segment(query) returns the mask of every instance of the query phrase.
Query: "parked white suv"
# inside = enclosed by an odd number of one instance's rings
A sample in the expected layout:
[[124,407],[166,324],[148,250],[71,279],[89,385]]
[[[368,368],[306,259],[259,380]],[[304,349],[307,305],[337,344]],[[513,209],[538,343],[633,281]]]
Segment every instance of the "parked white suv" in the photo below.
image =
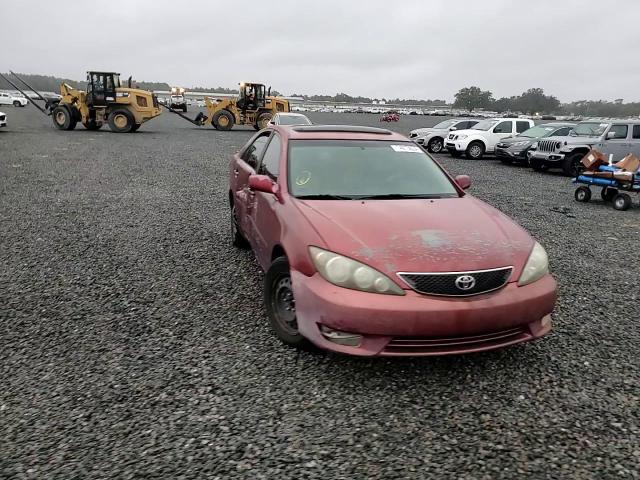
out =
[[472,119],[454,119],[456,118],[437,123],[434,127],[417,129],[410,132],[409,138],[416,143],[432,153],[440,153],[444,148],[444,141],[451,131],[462,130],[473,128],[478,122],[478,120]]
[[12,105],[16,107],[23,107],[27,105],[29,101],[25,97],[21,96],[16,96],[12,94],[4,92],[0,92],[0,105]]
[[521,133],[534,126],[533,120],[516,118],[494,118],[482,121],[474,125],[472,129],[460,130],[450,133],[446,139],[445,146],[449,152],[456,157],[466,154],[467,158],[474,159],[478,159],[482,158],[484,154],[490,154],[494,153],[497,143],[502,139]]

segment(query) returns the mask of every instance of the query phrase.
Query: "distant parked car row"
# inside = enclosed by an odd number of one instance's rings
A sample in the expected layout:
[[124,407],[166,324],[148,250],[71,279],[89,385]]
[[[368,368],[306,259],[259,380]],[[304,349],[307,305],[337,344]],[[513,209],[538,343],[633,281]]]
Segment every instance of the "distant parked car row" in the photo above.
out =
[[613,157],[616,161],[631,153],[640,156],[640,120],[589,120],[577,123],[561,122],[551,122],[538,125],[534,125],[532,120],[517,118],[495,118],[479,121],[464,119],[452,119],[439,123],[435,127],[413,130],[409,137],[416,143],[432,153],[439,153],[446,149],[454,157],[465,156],[470,159],[479,159],[488,154],[494,154],[496,158],[506,164],[519,163],[531,166],[536,171],[559,167],[566,175],[575,176],[579,174],[582,168],[581,160],[588,151],[593,148]]

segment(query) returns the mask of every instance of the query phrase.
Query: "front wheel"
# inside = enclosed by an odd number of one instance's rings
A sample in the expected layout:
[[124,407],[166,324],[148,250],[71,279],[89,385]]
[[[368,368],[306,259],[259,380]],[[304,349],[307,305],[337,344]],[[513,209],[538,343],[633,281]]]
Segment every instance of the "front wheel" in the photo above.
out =
[[213,115],[211,124],[218,130],[226,131],[231,130],[234,125],[235,121],[233,115],[227,110],[220,110]]
[[581,162],[582,158],[584,157],[584,153],[575,153],[568,156],[563,160],[562,169],[563,173],[567,176],[576,177],[580,175],[584,170],[584,168]]
[[441,138],[435,137],[430,140],[428,144],[427,148],[430,153],[438,154],[442,151],[444,147],[443,142]]
[[256,125],[253,127],[257,129],[255,130],[260,130],[266,128],[273,117],[272,113],[264,112],[263,113],[259,114],[256,121]]
[[586,203],[590,201],[591,197],[591,192],[589,188],[585,186],[581,186],[576,189],[576,190],[574,194],[575,199],[579,202]]
[[52,119],[54,124],[58,129],[63,130],[73,130],[77,123],[70,111],[66,106],[57,106],[52,113]]
[[614,209],[622,211],[628,210],[632,204],[631,198],[628,194],[624,193],[618,193],[613,199],[613,205]]
[[22,106],[20,102],[18,101],[13,101],[13,106],[16,107],[20,107]]
[[480,142],[475,141],[471,143],[467,148],[466,153],[466,157],[469,159],[477,160],[482,158],[484,154],[485,150],[484,145]]
[[304,348],[310,345],[309,341],[300,334],[297,321],[294,295],[291,280],[290,270],[287,258],[283,256],[278,258],[272,263],[265,276],[264,285],[264,299],[270,323],[278,338],[287,345],[297,348]]

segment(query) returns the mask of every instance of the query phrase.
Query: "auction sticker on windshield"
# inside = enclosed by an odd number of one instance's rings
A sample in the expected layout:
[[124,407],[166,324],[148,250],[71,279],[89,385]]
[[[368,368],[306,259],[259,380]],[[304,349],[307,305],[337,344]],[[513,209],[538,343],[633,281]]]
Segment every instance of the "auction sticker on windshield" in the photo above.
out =
[[397,152],[412,153],[419,153],[422,151],[419,147],[415,146],[407,145],[390,145],[393,150]]

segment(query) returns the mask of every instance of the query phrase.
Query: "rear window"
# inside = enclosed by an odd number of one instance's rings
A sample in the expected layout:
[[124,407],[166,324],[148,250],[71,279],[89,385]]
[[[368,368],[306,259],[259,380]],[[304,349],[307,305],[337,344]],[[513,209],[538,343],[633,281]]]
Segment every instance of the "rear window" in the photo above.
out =
[[420,197],[429,198],[458,196],[458,192],[449,179],[437,164],[421,149],[412,143],[385,141],[337,140],[294,140],[289,142],[288,169],[288,183],[290,193],[297,197],[308,197],[337,196],[347,198],[364,198],[372,196]]

